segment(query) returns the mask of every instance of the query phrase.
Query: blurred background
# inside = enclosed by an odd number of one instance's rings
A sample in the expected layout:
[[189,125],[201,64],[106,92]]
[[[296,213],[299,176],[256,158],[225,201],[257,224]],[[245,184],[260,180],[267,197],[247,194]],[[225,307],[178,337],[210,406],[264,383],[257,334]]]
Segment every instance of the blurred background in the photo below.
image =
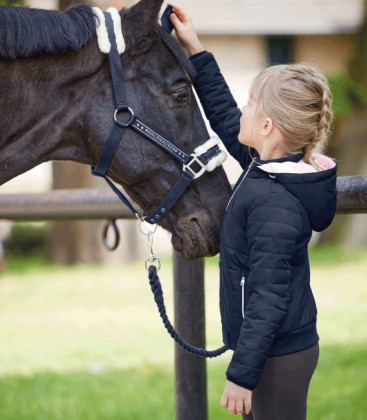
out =
[[[136,221],[118,221],[123,241],[113,253],[105,251],[101,239],[104,221],[84,221],[41,223],[18,223],[0,221],[1,260],[0,299],[0,419],[142,419],[148,416],[154,419],[174,419],[174,344],[161,323],[143,267],[143,260],[147,254],[146,239],[139,233]],[[367,9],[365,0],[197,0],[176,1],[192,18],[200,39],[206,49],[213,52],[239,106],[246,104],[251,80],[264,68],[270,65],[297,61],[313,65],[327,76],[333,96],[334,132],[325,153],[338,161],[338,176],[367,175]],[[314,232],[310,244],[311,282],[318,307],[318,329],[320,337],[320,360],[309,390],[309,419],[365,419],[367,385],[367,214],[336,215],[331,226],[321,233]],[[37,192],[61,188],[106,188],[105,183],[90,174],[90,167],[68,162],[49,162],[41,165],[1,186],[0,193]],[[216,349],[221,343],[219,300],[218,256],[205,259],[207,347]],[[219,405],[225,382],[225,371],[232,355],[227,353],[217,360],[208,361],[209,419],[230,419],[229,412]],[[162,260],[161,278],[169,317],[173,322],[172,251],[169,234],[158,227],[153,250]],[[3,4],[62,10],[81,1],[59,0],[30,0],[24,1],[0,0]],[[136,2],[128,0],[87,0],[83,3],[103,8],[130,6]],[[239,165],[230,155],[223,165],[230,181],[234,183],[242,171]]]

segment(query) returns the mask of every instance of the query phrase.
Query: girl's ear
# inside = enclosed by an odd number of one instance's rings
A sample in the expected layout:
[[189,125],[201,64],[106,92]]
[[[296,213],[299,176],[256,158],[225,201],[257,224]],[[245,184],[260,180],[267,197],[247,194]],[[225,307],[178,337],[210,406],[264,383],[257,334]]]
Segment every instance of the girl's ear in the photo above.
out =
[[274,125],[271,119],[269,118],[267,118],[264,120],[263,121],[261,129],[261,133],[263,136],[267,136],[268,135],[272,132]]

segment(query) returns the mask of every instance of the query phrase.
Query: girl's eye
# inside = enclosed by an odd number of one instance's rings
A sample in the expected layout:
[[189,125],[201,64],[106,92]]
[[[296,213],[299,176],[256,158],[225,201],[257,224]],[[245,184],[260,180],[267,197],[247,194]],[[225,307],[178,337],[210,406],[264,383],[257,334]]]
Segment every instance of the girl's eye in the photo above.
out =
[[187,88],[181,88],[176,91],[172,93],[172,95],[176,102],[181,103],[183,103],[187,102],[188,98],[188,93]]

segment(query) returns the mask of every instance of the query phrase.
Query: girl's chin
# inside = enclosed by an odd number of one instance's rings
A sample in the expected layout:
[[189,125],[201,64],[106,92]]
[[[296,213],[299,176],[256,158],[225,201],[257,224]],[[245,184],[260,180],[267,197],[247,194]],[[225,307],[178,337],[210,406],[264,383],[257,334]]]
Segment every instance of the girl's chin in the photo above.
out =
[[250,146],[249,145],[244,139],[240,138],[238,138],[239,143],[240,143],[246,146]]

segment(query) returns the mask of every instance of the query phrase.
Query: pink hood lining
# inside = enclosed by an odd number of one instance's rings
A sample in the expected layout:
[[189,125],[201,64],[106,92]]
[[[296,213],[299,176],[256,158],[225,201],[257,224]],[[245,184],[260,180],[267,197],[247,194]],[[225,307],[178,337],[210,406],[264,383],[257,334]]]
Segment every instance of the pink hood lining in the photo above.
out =
[[[304,173],[319,172],[311,164],[307,164],[302,158],[300,161],[296,162],[287,161],[283,162],[270,162],[266,164],[260,165],[258,167],[263,170],[267,172],[278,173]],[[325,155],[318,153],[314,152],[311,156],[318,165],[325,170],[333,168],[336,164],[331,158]]]

